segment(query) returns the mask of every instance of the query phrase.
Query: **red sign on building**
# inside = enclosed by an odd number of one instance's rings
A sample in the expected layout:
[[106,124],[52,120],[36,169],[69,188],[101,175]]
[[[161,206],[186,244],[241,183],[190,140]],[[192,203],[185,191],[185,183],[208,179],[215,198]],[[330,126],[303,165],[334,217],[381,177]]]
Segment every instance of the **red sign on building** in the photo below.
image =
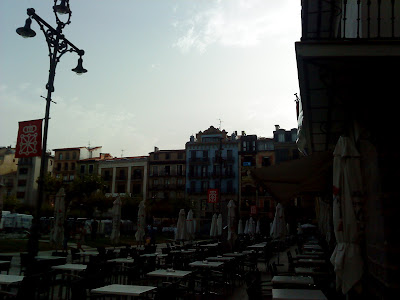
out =
[[218,189],[208,189],[208,203],[218,203]]
[[36,120],[19,122],[19,127],[17,141],[15,157],[18,158],[25,158],[30,157],[41,156],[42,150],[42,119],[38,119],[40,120]]

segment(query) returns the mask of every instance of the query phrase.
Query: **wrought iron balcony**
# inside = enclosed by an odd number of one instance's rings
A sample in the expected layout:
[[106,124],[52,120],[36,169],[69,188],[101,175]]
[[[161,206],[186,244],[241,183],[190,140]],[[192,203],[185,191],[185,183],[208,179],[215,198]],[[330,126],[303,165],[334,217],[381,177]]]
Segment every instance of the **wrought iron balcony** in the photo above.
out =
[[366,0],[356,1],[312,0],[302,0],[302,41],[311,40],[332,40],[367,39],[376,40],[383,39],[388,40],[392,39],[399,40],[400,38],[400,5],[399,1]]

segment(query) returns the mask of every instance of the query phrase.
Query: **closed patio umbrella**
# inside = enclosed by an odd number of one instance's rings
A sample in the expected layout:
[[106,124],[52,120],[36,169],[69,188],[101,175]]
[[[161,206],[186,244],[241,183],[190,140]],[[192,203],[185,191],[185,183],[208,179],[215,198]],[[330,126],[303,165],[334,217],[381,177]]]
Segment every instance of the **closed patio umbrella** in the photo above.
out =
[[227,206],[228,210],[227,222],[228,228],[228,235],[227,240],[231,240],[232,236],[232,232],[233,234],[235,231],[234,225],[235,219],[235,210],[236,206],[233,200],[230,200]]
[[214,214],[212,218],[212,220],[210,230],[210,237],[216,237],[217,235],[217,214]]
[[336,274],[336,287],[341,290],[343,294],[347,294],[352,287],[361,279],[363,272],[363,262],[360,252],[360,246],[358,242],[358,237],[357,222],[354,207],[360,204],[360,197],[362,189],[360,165],[360,156],[352,139],[348,137],[340,137],[334,151],[333,174],[333,223],[337,244],[330,259]]
[[238,229],[238,235],[240,235],[244,234],[243,225],[242,219],[239,220]]
[[187,216],[186,220],[187,234],[187,238],[188,240],[192,240],[194,239],[195,227],[195,222],[193,218],[193,211],[190,209]]
[[249,234],[249,220],[246,220],[244,231],[244,234]]
[[282,240],[286,237],[287,231],[286,223],[284,215],[283,207],[279,202],[276,207],[276,210],[274,219],[272,225],[271,233],[271,237],[274,239]]
[[257,220],[256,227],[256,234],[260,234],[260,220]]
[[50,236],[50,242],[54,245],[55,245],[57,250],[60,246],[61,247],[64,236],[64,230],[65,208],[65,199],[64,201],[65,195],[64,188],[61,188],[58,193],[57,193],[55,198],[54,213],[54,225],[51,231]]
[[251,216],[248,222],[248,234],[250,235],[254,235],[255,231],[255,223],[252,217]]
[[112,243],[115,244],[119,243],[120,236],[120,232],[121,212],[121,200],[119,195],[113,203],[112,214],[112,230],[110,238]]
[[185,210],[183,209],[181,209],[179,213],[177,225],[177,229],[175,239],[178,240],[185,240],[187,231],[186,225]]
[[144,200],[140,202],[138,211],[137,230],[135,234],[135,237],[136,241],[141,242],[145,241],[144,240],[145,232],[145,225],[146,227],[145,220],[145,204]]
[[222,235],[222,214],[219,214],[217,220],[217,235],[220,236]]

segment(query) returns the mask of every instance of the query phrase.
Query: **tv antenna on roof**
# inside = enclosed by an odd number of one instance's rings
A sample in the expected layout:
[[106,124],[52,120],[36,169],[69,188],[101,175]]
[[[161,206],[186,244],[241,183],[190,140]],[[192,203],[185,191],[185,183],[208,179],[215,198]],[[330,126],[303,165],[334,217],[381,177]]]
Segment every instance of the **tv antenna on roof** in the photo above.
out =
[[121,149],[121,159],[123,156],[124,149]]
[[222,119],[221,121],[221,119],[217,119],[219,120],[219,130],[221,130]]

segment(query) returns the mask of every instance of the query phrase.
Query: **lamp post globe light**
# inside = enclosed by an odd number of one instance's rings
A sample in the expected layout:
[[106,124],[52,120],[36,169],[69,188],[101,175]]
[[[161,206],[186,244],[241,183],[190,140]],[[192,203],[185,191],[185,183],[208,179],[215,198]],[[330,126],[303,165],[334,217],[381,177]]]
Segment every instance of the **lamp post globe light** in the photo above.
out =
[[48,46],[50,62],[49,74],[48,81],[46,85],[47,92],[44,125],[40,171],[38,186],[38,196],[37,200],[35,218],[32,225],[30,237],[28,243],[28,248],[29,254],[33,256],[37,255],[38,249],[38,241],[40,233],[40,226],[39,226],[41,206],[43,201],[44,187],[44,180],[46,165],[47,137],[48,131],[51,96],[54,91],[54,86],[55,70],[60,59],[66,52],[75,52],[79,57],[77,66],[71,70],[80,75],[88,71],[82,67],[84,51],[78,48],[67,39],[65,37],[62,32],[63,28],[70,23],[72,13],[69,4],[69,0],[54,0],[53,10],[56,20],[57,26],[55,29],[35,13],[35,9],[31,8],[27,9],[27,13],[28,17],[24,26],[17,29],[16,32],[24,38],[28,38],[36,36],[36,32],[31,28],[32,20],[36,21],[44,35]]

